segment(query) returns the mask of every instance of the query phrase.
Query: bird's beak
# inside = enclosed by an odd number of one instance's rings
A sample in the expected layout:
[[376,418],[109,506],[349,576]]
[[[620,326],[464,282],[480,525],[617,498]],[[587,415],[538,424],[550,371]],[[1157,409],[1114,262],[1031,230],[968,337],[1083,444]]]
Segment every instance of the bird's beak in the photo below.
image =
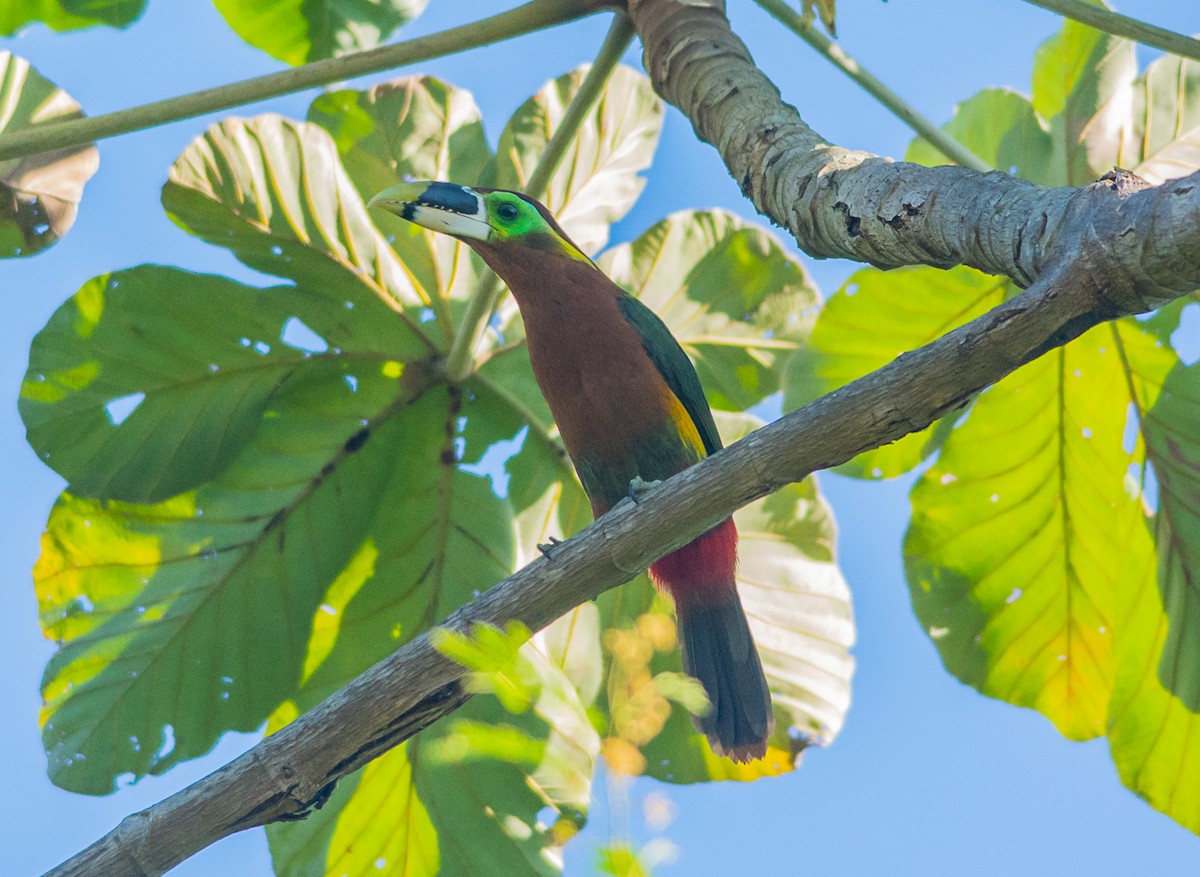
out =
[[460,238],[488,241],[491,230],[488,220],[486,204],[482,195],[469,188],[451,183],[426,181],[400,184],[380,192],[369,201],[367,207],[385,210],[417,225]]

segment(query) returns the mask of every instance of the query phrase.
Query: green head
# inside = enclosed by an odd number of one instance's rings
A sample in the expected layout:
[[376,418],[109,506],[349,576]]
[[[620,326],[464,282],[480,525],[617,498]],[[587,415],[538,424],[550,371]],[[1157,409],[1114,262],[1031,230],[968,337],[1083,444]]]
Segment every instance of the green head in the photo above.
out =
[[420,226],[456,237],[479,249],[521,247],[557,253],[577,261],[591,262],[568,237],[544,206],[524,194],[507,190],[468,187],[446,182],[415,182],[401,184],[384,190],[371,199],[368,206],[388,211]]

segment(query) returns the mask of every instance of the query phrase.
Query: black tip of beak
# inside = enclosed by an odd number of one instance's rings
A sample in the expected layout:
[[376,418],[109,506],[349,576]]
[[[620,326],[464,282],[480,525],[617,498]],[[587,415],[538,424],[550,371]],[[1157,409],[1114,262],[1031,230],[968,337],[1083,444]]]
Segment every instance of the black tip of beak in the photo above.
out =
[[[418,198],[415,204],[433,207],[461,214],[472,215],[478,210],[478,196],[461,186],[445,182],[432,182]],[[411,212],[411,206],[405,208],[405,213]],[[412,218],[405,214],[405,219]]]

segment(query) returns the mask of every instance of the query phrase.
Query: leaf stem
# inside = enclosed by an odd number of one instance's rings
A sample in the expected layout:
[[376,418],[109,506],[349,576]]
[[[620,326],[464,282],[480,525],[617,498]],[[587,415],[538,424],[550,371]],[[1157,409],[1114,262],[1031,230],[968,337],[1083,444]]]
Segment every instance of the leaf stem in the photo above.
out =
[[1175,55],[1200,61],[1200,40],[1195,39],[1139,20],[1113,11],[1101,5],[1096,5],[1086,0],[1025,0],[1030,4],[1043,8],[1110,34],[1128,38],[1147,46],[1158,48]]
[[80,145],[258,101],[467,50],[561,24],[601,11],[600,0],[531,0],[521,6],[478,21],[419,38],[337,58],[327,59],[271,74],[92,117],[34,127],[0,137],[0,160],[11,159]]
[[806,23],[801,15],[781,0],[754,0],[760,7],[836,66],[898,118],[958,165],[984,172],[992,170],[991,166],[923,116],[913,107],[897,95],[880,80],[862,67],[835,42]]
[[[593,64],[587,73],[537,162],[525,185],[525,193],[536,199],[542,198],[567,149],[635,35],[633,25],[625,14],[617,12]],[[502,283],[494,273],[489,271],[469,303],[444,364],[443,372],[450,383],[461,383],[474,369],[473,353],[502,294]]]

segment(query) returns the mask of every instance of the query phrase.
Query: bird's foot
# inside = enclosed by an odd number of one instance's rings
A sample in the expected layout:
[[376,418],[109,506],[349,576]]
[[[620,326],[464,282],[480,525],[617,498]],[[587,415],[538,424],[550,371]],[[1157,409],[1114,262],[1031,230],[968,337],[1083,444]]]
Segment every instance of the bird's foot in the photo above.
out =
[[636,476],[629,482],[627,495],[630,500],[635,503],[639,503],[642,497],[651,491],[661,483],[660,481],[645,481],[640,476]]
[[552,559],[554,549],[563,544],[561,540],[555,537],[550,536],[547,543],[538,543],[537,547],[544,557],[548,559]]

